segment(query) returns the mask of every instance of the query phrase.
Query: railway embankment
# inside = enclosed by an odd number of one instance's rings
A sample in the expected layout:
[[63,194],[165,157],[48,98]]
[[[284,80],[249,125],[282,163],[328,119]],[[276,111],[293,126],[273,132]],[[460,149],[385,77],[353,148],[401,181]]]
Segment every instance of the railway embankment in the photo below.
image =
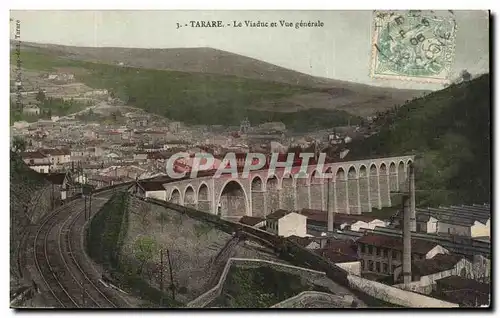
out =
[[16,153],[11,152],[10,161],[10,260],[11,294],[16,295],[30,285],[29,279],[27,280],[25,271],[26,257],[21,251],[25,251],[25,245],[30,231],[34,225],[52,210],[52,188],[48,182],[38,173],[25,165]]

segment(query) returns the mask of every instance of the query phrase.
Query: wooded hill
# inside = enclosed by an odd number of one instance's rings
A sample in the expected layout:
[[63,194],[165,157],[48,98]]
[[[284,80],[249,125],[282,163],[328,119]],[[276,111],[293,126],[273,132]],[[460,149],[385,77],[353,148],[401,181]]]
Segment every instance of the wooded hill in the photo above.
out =
[[347,160],[370,157],[396,156],[410,154],[416,155],[416,172],[417,206],[428,206],[481,203],[490,202],[491,188],[491,170],[490,83],[489,73],[475,79],[456,84],[403,105],[387,117],[379,133],[353,144]]

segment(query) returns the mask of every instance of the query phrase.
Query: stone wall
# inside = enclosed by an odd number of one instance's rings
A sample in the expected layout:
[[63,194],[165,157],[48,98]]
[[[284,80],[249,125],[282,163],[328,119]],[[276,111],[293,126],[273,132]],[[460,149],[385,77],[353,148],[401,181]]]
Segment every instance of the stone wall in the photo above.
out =
[[322,193],[323,189],[323,184],[315,183],[314,183],[310,185],[310,195],[311,209],[322,210],[323,208],[323,197]]
[[264,218],[266,215],[266,204],[265,200],[266,200],[265,196],[265,192],[261,191],[252,191],[252,216],[256,217],[260,217]]
[[309,186],[303,185],[298,185],[296,190],[297,196],[297,209],[300,210],[304,208],[309,208]]
[[216,299],[222,293],[223,286],[232,265],[245,268],[255,268],[263,266],[268,266],[277,270],[291,273],[295,275],[299,275],[305,279],[318,279],[324,277],[325,273],[312,270],[266,260],[258,259],[229,258],[216,286],[201,295],[196,299],[187,304],[187,307],[194,308],[202,308]]
[[412,292],[393,287],[357,276],[352,275],[348,275],[348,277],[350,287],[361,291],[371,296],[384,301],[390,303],[404,307],[415,308],[421,307],[432,308],[442,308],[459,307],[458,304],[451,303]]
[[[183,302],[187,302],[205,292],[204,288],[209,278],[207,275],[213,260],[229,239],[231,239],[231,235],[219,230],[204,222],[193,219],[182,213],[156,205],[131,197],[129,216],[129,226],[121,253],[123,262],[129,262],[137,266],[138,262],[135,257],[134,244],[140,237],[148,236],[153,238],[158,248],[163,250],[165,272],[164,277],[165,286],[170,285],[170,278],[168,274],[168,268],[167,249],[169,252],[175,284],[179,288],[186,289],[185,293],[178,293],[176,300]],[[143,277],[152,287],[159,288],[159,276],[157,269],[160,264],[160,254],[158,250],[149,262],[145,265]]]
[[357,304],[353,303],[354,299],[350,296],[346,295],[341,296],[332,294],[314,291],[305,291],[293,297],[291,297],[279,303],[272,306],[271,308],[341,308],[357,306]]

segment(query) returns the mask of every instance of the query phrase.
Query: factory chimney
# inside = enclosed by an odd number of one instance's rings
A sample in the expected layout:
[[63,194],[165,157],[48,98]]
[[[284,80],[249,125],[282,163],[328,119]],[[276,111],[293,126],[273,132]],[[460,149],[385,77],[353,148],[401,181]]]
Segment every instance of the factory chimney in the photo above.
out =
[[328,232],[332,232],[333,231],[334,223],[334,218],[333,209],[330,196],[331,194],[331,189],[332,183],[330,179],[327,179],[327,226]]
[[415,196],[415,173],[413,163],[409,163],[409,185],[410,207],[410,229],[412,232],[416,232],[416,217]]
[[411,223],[410,202],[411,200],[409,195],[405,193],[403,196],[403,277],[405,285],[411,283],[411,228],[410,230]]

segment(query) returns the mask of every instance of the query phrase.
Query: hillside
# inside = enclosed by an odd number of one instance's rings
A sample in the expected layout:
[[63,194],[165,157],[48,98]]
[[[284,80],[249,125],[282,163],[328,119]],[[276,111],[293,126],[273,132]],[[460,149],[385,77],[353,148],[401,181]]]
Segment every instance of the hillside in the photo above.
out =
[[18,255],[19,247],[25,237],[26,232],[30,225],[34,224],[42,217],[51,210],[51,188],[48,182],[37,172],[27,167],[21,159],[15,153],[11,152],[10,159],[10,249],[11,288],[15,288],[21,277],[20,271],[23,265],[18,262]]
[[[251,58],[219,50],[207,48],[154,49],[118,48],[96,48],[74,47],[29,43],[24,43],[21,48],[21,58],[25,68],[48,69],[81,66],[83,61],[87,65],[97,65],[108,73],[115,69],[126,70],[140,69],[148,75],[155,70],[164,70],[153,74],[159,80],[159,74],[169,74],[161,77],[162,82],[155,85],[168,88],[165,93],[174,91],[185,94],[186,104],[197,104],[202,100],[206,107],[223,102],[237,104],[234,111],[230,109],[229,113],[246,109],[251,110],[249,116],[256,111],[266,111],[271,118],[274,113],[303,111],[313,108],[344,111],[357,116],[365,116],[403,102],[413,97],[422,95],[422,91],[401,90],[388,88],[383,88],[316,77],[283,68]],[[139,81],[150,87],[152,82],[142,79],[131,82],[129,86],[134,86]],[[167,102],[173,100],[165,100],[158,96],[156,100],[150,100],[149,104],[158,101]],[[187,86],[180,82],[193,78],[193,83]],[[245,95],[235,99],[227,96],[230,91],[232,95]],[[112,89],[114,80],[104,84]],[[214,81],[226,87],[214,87]],[[215,113],[227,116],[227,111],[220,112]]]
[[490,75],[485,74],[469,82],[454,85],[442,90],[412,101],[399,108],[385,123],[379,134],[353,144],[347,160],[369,156],[374,157],[413,154],[417,155],[416,170],[417,204],[421,206],[481,203],[490,202],[491,167],[490,158],[491,154],[490,99]]

